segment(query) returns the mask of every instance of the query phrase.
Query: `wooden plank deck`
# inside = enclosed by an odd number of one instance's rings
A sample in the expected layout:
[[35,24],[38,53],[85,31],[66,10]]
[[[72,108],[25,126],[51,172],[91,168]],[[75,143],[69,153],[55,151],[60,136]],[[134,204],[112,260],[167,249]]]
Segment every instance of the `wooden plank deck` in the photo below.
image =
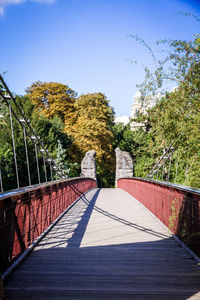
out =
[[5,285],[5,291],[6,299],[119,299],[200,299],[200,269],[191,257],[147,211],[129,194],[119,189],[96,189],[87,193],[85,197],[78,201],[40,243],[26,260],[10,277]]

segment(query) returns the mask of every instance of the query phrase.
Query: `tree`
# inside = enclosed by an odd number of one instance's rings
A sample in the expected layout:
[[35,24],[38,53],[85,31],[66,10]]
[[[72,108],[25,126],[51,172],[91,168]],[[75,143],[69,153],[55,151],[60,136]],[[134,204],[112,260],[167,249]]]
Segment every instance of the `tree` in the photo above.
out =
[[[200,34],[195,34],[194,39],[190,41],[183,40],[163,39],[165,40],[156,41],[156,47],[161,46],[161,49],[155,49],[159,50],[160,56],[155,55],[153,49],[141,38],[136,35],[132,35],[130,36],[143,45],[148,51],[153,59],[153,63],[154,67],[152,72],[148,66],[143,66],[145,73],[145,78],[142,83],[137,85],[138,88],[142,93],[145,97],[146,101],[148,100],[148,95],[150,98],[154,95],[158,94],[158,92],[164,93],[168,90],[169,82],[174,82],[174,84],[179,85],[183,80],[184,82],[185,77],[189,72],[192,67],[200,62]],[[197,22],[200,22],[200,19],[197,17],[188,13],[182,13],[186,16],[190,16],[195,18]]]
[[[35,109],[35,105],[31,102],[27,96],[21,97],[16,95],[16,102],[23,112],[38,136],[39,136],[45,147],[54,159],[56,159],[57,153],[57,142],[59,139],[65,149],[71,145],[72,141],[64,131],[64,123],[58,116],[51,119],[42,114],[39,114]],[[0,106],[0,113],[0,165],[2,173],[3,183],[4,190],[12,189],[17,187],[16,180],[14,159],[11,132],[10,116],[7,106]],[[20,186],[24,186],[29,185],[27,171],[26,158],[25,153],[24,134],[22,128],[13,116],[13,124],[18,167]],[[36,162],[35,146],[28,137],[28,132],[30,136],[32,133],[26,125],[27,146],[28,150],[29,162],[31,173],[31,183],[34,184],[38,183],[38,178]],[[68,174],[69,177],[73,176],[77,176],[80,172],[79,166],[71,161],[66,156],[65,159],[69,169]],[[45,176],[42,156],[38,151],[38,156],[41,182],[45,180]],[[20,114],[11,100],[11,105],[17,116],[21,119]],[[47,167],[47,176],[50,181],[50,176],[49,167]]]
[[156,145],[161,145],[164,149],[172,143],[175,149],[174,156],[180,161],[179,171],[178,182],[196,187],[200,187],[199,173],[200,163],[199,165],[200,157],[200,147],[199,143],[200,137],[200,107],[199,103],[200,95],[199,87],[200,79],[200,64],[194,64],[186,75],[184,80],[182,81],[177,90],[165,95],[161,100],[149,113],[149,120],[151,124],[151,134],[154,136]]
[[100,93],[92,93],[94,94],[81,95],[76,101],[74,105],[74,111],[68,117],[65,122],[65,131],[73,140],[73,146],[70,151],[70,155],[78,161],[80,162],[84,156],[87,151],[92,150],[96,150],[97,163],[98,165],[97,170],[100,177],[102,177],[103,185],[109,185],[109,181],[114,183],[114,174],[115,162],[113,149],[112,144],[113,139],[113,135],[111,131],[111,127],[113,123],[114,117],[113,109],[109,105],[109,103],[104,94]]
[[79,163],[74,163],[70,162],[68,158],[67,157],[67,153],[65,149],[64,149],[62,144],[60,140],[58,140],[58,145],[56,151],[57,149],[56,162],[57,166],[60,168],[67,177],[74,177],[79,176],[80,172],[80,166],[77,164]]
[[[150,52],[153,58],[155,66],[153,72],[147,67],[145,67],[145,80],[138,86],[144,96],[144,100],[147,102],[159,92],[162,91],[162,97],[158,100],[154,108],[148,110],[146,116],[138,116],[138,121],[145,118],[148,124],[151,140],[149,144],[149,151],[155,163],[162,154],[165,149],[172,145],[174,149],[172,160],[170,180],[172,181],[176,180],[179,183],[196,187],[200,186],[199,174],[200,148],[199,142],[200,136],[199,132],[200,124],[200,93],[199,89],[200,83],[200,35],[197,33],[192,41],[175,40],[161,40],[156,44],[168,46],[167,50],[169,54],[163,58],[157,59],[152,50],[144,41],[136,36],[133,36],[136,40],[143,44]],[[166,92],[166,81],[176,82],[177,87],[172,93]],[[145,160],[141,157],[137,162],[138,170]],[[147,175],[149,169],[147,166],[145,174]],[[178,174],[176,179],[176,173],[178,167]]]
[[[16,187],[17,185],[16,181],[15,168],[13,148],[12,138],[11,133],[11,126],[9,110],[6,104],[2,102],[1,110],[0,129],[0,161],[2,172],[3,184],[4,190],[8,190]],[[20,186],[24,186],[29,184],[28,181],[28,176],[25,175],[27,170],[26,166],[26,162],[25,155],[21,155],[25,153],[24,142],[23,131],[18,123],[12,115],[12,122],[14,131],[15,145],[17,156],[18,169],[20,181]],[[16,96],[16,100],[20,105],[20,101],[25,97],[20,97]],[[14,111],[18,116],[18,114],[11,100],[11,106]],[[29,148],[29,154],[32,153],[32,149]],[[32,162],[30,158],[30,163]]]
[[31,87],[27,88],[26,91],[28,96],[31,101],[35,106],[36,110],[40,113],[44,114],[47,118],[54,118],[52,117],[57,116],[64,121],[67,115],[73,108],[75,100],[75,96],[76,96],[75,92],[66,85],[60,83],[54,82],[49,82],[51,83],[37,81],[37,82],[32,84]]

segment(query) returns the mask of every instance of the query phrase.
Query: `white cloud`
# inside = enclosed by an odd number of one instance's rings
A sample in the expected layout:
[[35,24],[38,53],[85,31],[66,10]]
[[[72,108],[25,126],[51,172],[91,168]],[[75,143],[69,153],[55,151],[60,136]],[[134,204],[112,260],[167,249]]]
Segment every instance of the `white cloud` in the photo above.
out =
[[56,1],[57,0],[0,0],[0,15],[3,15],[5,10],[5,7],[9,5],[15,5],[24,3],[28,1],[30,1],[38,3],[43,3],[50,4]]

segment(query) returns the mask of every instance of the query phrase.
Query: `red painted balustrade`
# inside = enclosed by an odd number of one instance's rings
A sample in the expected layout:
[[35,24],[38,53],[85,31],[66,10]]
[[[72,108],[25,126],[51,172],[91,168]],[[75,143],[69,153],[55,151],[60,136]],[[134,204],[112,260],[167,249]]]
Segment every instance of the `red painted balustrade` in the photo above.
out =
[[117,181],[117,187],[126,191],[138,200],[147,208],[174,233],[178,236],[200,256],[200,191],[181,186],[137,178],[122,178]]
[[76,200],[84,193],[89,190],[96,187],[96,181],[90,178],[76,178],[30,187],[16,191],[6,193],[0,196],[0,272],[3,272],[13,261],[15,259],[23,253],[25,249],[33,243],[35,239],[41,235],[50,225],[54,221]]

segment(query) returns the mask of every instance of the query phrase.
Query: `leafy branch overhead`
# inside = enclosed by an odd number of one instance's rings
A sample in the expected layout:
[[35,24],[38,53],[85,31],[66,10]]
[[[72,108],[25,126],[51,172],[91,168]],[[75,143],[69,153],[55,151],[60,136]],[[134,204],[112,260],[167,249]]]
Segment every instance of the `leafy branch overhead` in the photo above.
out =
[[[155,95],[159,92],[166,92],[167,88],[169,82],[174,82],[174,84],[179,85],[185,78],[191,68],[200,63],[200,34],[195,34],[193,41],[179,40],[172,40],[166,39],[155,42],[156,46],[161,46],[162,48],[158,48],[155,50],[159,50],[160,55],[158,58],[155,54],[153,50],[142,38],[135,35],[129,35],[147,49],[151,56],[153,61],[154,69],[151,71],[149,67],[143,66],[145,74],[145,79],[142,83],[137,85],[138,89],[145,95]],[[197,19],[198,23],[199,21],[198,17]]]

